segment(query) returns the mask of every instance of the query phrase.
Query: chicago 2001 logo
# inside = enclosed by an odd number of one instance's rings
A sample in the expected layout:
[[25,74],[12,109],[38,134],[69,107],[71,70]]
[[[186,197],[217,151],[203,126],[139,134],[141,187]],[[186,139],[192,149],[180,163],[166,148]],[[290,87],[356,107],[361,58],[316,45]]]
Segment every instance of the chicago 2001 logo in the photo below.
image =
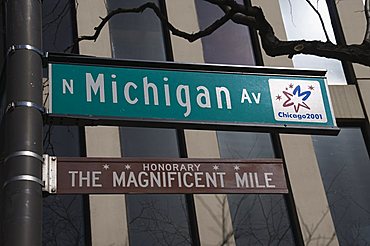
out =
[[327,119],[319,81],[298,80],[290,79],[268,79],[275,120],[279,121],[302,122],[309,122],[326,123]]

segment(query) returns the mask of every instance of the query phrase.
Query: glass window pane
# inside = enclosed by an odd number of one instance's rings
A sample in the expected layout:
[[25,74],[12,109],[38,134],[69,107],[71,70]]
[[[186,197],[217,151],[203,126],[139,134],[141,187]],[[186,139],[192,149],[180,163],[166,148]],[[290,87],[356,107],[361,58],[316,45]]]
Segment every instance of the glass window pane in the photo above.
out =
[[55,156],[61,156],[68,157],[73,156],[80,156],[81,152],[80,138],[79,127],[75,126],[68,126],[46,125],[44,128],[44,152],[50,155]]
[[[166,60],[164,43],[161,24],[158,18],[154,13],[154,12],[148,9],[141,13],[125,14],[117,15],[110,20],[109,24],[112,47],[112,53],[113,57],[118,58],[142,60],[159,60],[163,61]],[[108,10],[112,10],[118,8],[130,8],[137,7],[149,1],[145,0],[128,0],[124,1],[120,0],[110,0],[106,2]],[[158,5],[158,0],[154,1],[150,1]]]
[[217,134],[221,156],[225,158],[253,159],[254,158],[275,158],[273,146],[271,140],[270,134],[266,133],[237,132],[232,132],[218,131]]
[[[187,245],[191,244],[188,224],[188,218],[187,207],[184,195],[126,195],[130,238],[130,244],[141,245]],[[121,128],[122,151],[126,157],[178,157],[177,138],[173,131],[166,129],[136,128],[127,128]]]
[[[128,217],[130,245],[191,245],[188,221],[187,207],[184,195],[126,195]],[[157,17],[149,9],[140,14],[126,14],[114,17],[110,23],[110,28],[113,57],[124,59],[153,60],[166,61],[165,49],[161,24]],[[176,131],[171,129],[139,128],[135,127],[120,127],[121,147],[123,155],[127,157],[178,157],[179,154],[177,142]],[[126,1],[111,0],[107,1],[108,11],[119,7],[136,7],[148,1],[142,0],[132,0]],[[158,5],[158,1],[154,1]]]
[[[88,213],[83,200],[83,196],[79,195],[51,195],[43,198],[43,246],[49,246],[64,245],[68,246],[79,245],[83,246],[87,240],[86,238],[85,225],[85,214]],[[80,156],[80,140],[79,127],[55,126],[46,125],[44,129],[45,136],[44,139],[44,153],[56,156]]]
[[360,128],[348,127],[350,128],[342,128],[338,136],[313,136],[313,142],[329,204],[330,209],[335,225],[338,238],[341,245],[366,245],[370,244],[370,186],[369,182],[370,172],[370,161]]
[[129,204],[127,209],[128,213],[128,219],[130,234],[130,245],[156,245],[160,246],[165,245],[191,245],[191,243],[188,226],[188,217],[185,198],[185,195],[130,195],[128,201]]
[[43,25],[42,23],[43,37],[43,51],[54,52],[72,52],[72,49],[66,49],[73,44],[74,40],[74,32],[75,28],[74,15],[74,1],[68,0],[44,0],[42,3],[42,17]]
[[236,243],[241,246],[246,245],[295,245],[291,226],[290,225],[287,209],[283,195],[242,195],[234,194],[232,195],[228,195],[229,204],[234,228],[234,232]]
[[86,240],[85,227],[85,209],[82,195],[56,195],[44,198],[43,207],[43,239],[42,246],[55,246],[59,245],[68,246],[73,246],[77,245],[81,246],[85,245]]
[[[239,194],[230,194],[228,198],[233,224],[235,238],[237,245],[294,245],[294,239],[290,224],[288,212],[283,195],[261,195],[249,194],[245,195]],[[220,132],[217,133],[221,157],[224,158],[249,159],[264,158],[272,158],[275,156],[271,139],[269,134],[265,133]]]
[[[83,246],[90,240],[86,234],[85,216],[89,211],[84,202],[83,196],[79,195],[51,195],[43,198],[43,245],[46,246],[67,245],[65,246],[79,245]],[[58,1],[50,0],[44,0],[42,12],[43,24],[43,50],[51,52],[70,52],[73,50],[65,50],[74,43],[75,28],[74,1],[68,0],[62,0]],[[79,127],[58,126],[46,125],[44,128],[44,153],[55,156],[81,156],[81,143]]]
[[[230,21],[224,25],[209,36],[202,38],[203,51],[205,62],[209,63],[230,64],[255,65],[253,49],[250,39],[250,35],[248,27],[236,24]],[[216,20],[223,16],[223,11],[217,6],[202,0],[195,0],[200,30],[203,30]],[[238,3],[242,4],[244,0],[237,0]]]
[[120,130],[121,141],[123,156],[148,157],[179,157],[179,152],[177,142],[176,131],[168,129],[145,128],[133,127],[125,127]]
[[[290,0],[280,0],[279,3],[288,40],[319,40],[326,41],[324,31],[318,16],[305,0],[300,0],[292,1]],[[327,75],[329,85],[330,84],[347,84],[341,62],[338,60],[325,58],[309,55],[295,55],[293,58],[293,62],[295,67],[303,68],[324,69],[328,70]],[[336,40],[334,34],[326,1],[318,1],[310,0],[312,3],[320,13],[324,21],[325,26],[331,42],[336,43]]]

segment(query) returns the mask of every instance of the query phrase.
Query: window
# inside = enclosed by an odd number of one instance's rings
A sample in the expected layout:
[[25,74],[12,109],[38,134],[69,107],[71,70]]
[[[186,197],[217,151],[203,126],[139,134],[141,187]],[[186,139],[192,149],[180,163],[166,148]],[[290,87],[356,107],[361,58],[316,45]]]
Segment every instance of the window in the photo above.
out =
[[[185,195],[126,195],[128,218],[129,236],[130,244],[135,245],[191,245],[192,241],[190,235],[188,221],[189,216],[187,210]],[[114,17],[110,23],[111,43],[112,47],[113,57],[118,58],[144,60],[153,60],[162,61],[166,60],[165,45],[164,36],[160,21],[149,9],[142,14],[127,14]],[[121,148],[124,156],[129,157],[179,157],[178,141],[177,139],[176,130],[170,129],[136,128],[134,127],[122,127],[120,130],[121,142]],[[119,7],[126,8],[136,7],[146,2],[145,0],[134,0],[126,1],[111,0],[107,1],[108,11]],[[154,2],[159,6],[159,0]]]
[[[271,244],[294,245],[294,240],[291,228],[287,209],[283,195],[275,195],[233,194],[228,196],[228,199],[234,231],[234,235],[237,245],[253,245],[258,244],[269,245]],[[202,38],[202,42],[204,50],[204,58],[206,63],[221,63],[234,64],[255,65],[254,53],[249,30],[247,27],[230,22],[209,36]],[[217,134],[221,158],[253,159],[254,158],[272,158],[275,156],[272,142],[269,134],[265,133],[233,132],[218,131]],[[200,28],[203,29],[221,16],[223,12],[218,7],[202,1],[196,1],[196,4]],[[239,0],[238,3],[243,4],[243,0]]]
[[[208,36],[202,38],[203,50],[204,58],[207,63],[231,64],[250,65],[255,65],[252,45],[251,45],[249,29],[245,26],[236,24],[230,21],[229,21],[215,32]],[[215,5],[203,1],[195,0],[198,17],[199,26],[201,30],[203,30],[223,15],[223,11]],[[243,0],[237,0],[238,3],[242,4]]]
[[[318,16],[306,1],[302,0],[297,1],[283,0],[279,0],[281,12],[282,12],[283,20],[288,40],[319,40],[326,41],[324,30]],[[328,84],[347,84],[341,62],[337,60],[308,55],[294,55],[293,60],[294,66],[300,68],[326,69],[327,71]],[[336,43],[334,34],[326,1],[316,1],[310,0],[311,2],[319,12],[322,17],[331,42]]]
[[[258,244],[265,245],[294,245],[294,239],[292,229],[290,223],[288,211],[283,195],[236,194],[228,195],[229,204],[234,230],[235,238],[237,245],[254,245]],[[217,132],[221,158],[251,159],[262,158],[275,158],[274,151],[269,134],[263,133]]]
[[[89,217],[89,211],[87,203],[82,195],[51,195],[43,198],[43,245],[47,246],[66,245],[64,246],[81,245],[89,245],[88,241],[90,241],[88,234],[89,232],[88,226],[91,226],[86,221]],[[44,127],[44,153],[55,156],[81,156],[81,141],[78,127],[54,126],[48,125]]]
[[[50,195],[43,198],[43,245],[47,246],[66,245],[64,246],[81,245],[89,245],[91,241],[89,235],[90,231],[88,222],[89,216],[88,202],[82,195]],[[67,48],[71,46],[76,35],[75,30],[75,18],[74,1],[66,0],[57,1],[49,0],[43,0],[43,50],[51,52],[65,52]],[[44,153],[55,156],[84,156],[84,137],[80,135],[82,131],[78,127],[74,126],[69,127],[65,126],[60,126],[46,125],[44,128]],[[68,52],[74,52],[77,50],[69,50]]]
[[370,161],[362,133],[361,129],[356,127],[342,127],[338,136],[314,136],[312,137],[322,177],[328,200],[329,206],[335,225],[338,238],[340,245],[368,245],[370,242],[370,235],[369,231],[370,225],[370,195],[369,191]]
[[42,3],[42,17],[43,25],[42,23],[43,39],[43,51],[52,52],[75,52],[77,51],[72,49],[72,48],[76,34],[75,14],[75,10],[74,1],[68,0],[53,1],[51,0],[44,0]]
[[[109,22],[112,50],[112,55],[114,58],[142,60],[151,60],[164,61],[166,60],[165,47],[161,23],[152,10],[147,10],[140,14],[132,13],[134,14],[125,14],[117,15]],[[130,8],[137,7],[147,2],[147,0],[135,0],[137,1],[130,0],[126,1],[116,0],[109,0],[107,3],[108,10],[112,10],[118,8]],[[159,7],[159,1],[152,1]]]

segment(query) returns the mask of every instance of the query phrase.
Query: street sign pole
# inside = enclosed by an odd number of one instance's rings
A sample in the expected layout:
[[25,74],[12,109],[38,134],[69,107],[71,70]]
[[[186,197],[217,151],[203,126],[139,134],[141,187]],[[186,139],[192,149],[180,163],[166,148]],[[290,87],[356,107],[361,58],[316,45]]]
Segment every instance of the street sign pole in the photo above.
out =
[[17,246],[42,245],[42,183],[41,179],[42,157],[42,124],[42,81],[41,32],[41,1],[33,0],[13,0],[5,1],[6,15],[6,46],[8,50],[5,61],[6,65],[6,103],[7,107],[4,114],[5,128],[5,156],[2,164],[4,168],[2,190],[3,194],[2,239],[1,245]]

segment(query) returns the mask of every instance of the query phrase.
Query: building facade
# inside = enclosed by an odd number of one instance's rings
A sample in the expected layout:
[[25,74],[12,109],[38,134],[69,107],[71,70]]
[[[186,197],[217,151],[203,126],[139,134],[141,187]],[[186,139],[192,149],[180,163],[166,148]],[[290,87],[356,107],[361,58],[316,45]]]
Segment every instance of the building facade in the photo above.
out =
[[[118,157],[168,157],[252,159],[265,158],[283,158],[289,190],[289,194],[195,195],[103,195],[45,196],[44,203],[43,245],[50,245],[366,245],[370,244],[370,199],[369,186],[370,167],[369,152],[370,68],[346,62],[306,56],[297,56],[292,59],[285,57],[270,57],[265,54],[254,30],[232,23],[228,23],[211,35],[192,43],[170,34],[166,28],[149,9],[140,14],[127,14],[114,17],[102,31],[97,41],[82,41],[73,50],[70,46],[77,36],[91,35],[100,21],[99,16],[106,16],[109,11],[119,7],[130,8],[144,4],[146,0],[124,1],[112,0],[44,1],[43,26],[45,51],[78,53],[84,55],[122,59],[161,61],[172,61],[182,63],[206,63],[328,69],[328,82],[336,120],[341,130],[338,136],[327,136],[246,132],[238,132],[102,126],[67,126],[45,125],[44,149],[47,154],[58,156]],[[241,4],[249,4],[260,6],[280,39],[321,39],[325,38],[318,16],[303,0],[290,1],[286,0],[237,0]],[[363,0],[322,0],[317,3],[331,41],[340,44],[361,43],[366,25]],[[174,26],[190,33],[205,28],[223,14],[217,7],[200,0],[155,0],[156,3]]]

